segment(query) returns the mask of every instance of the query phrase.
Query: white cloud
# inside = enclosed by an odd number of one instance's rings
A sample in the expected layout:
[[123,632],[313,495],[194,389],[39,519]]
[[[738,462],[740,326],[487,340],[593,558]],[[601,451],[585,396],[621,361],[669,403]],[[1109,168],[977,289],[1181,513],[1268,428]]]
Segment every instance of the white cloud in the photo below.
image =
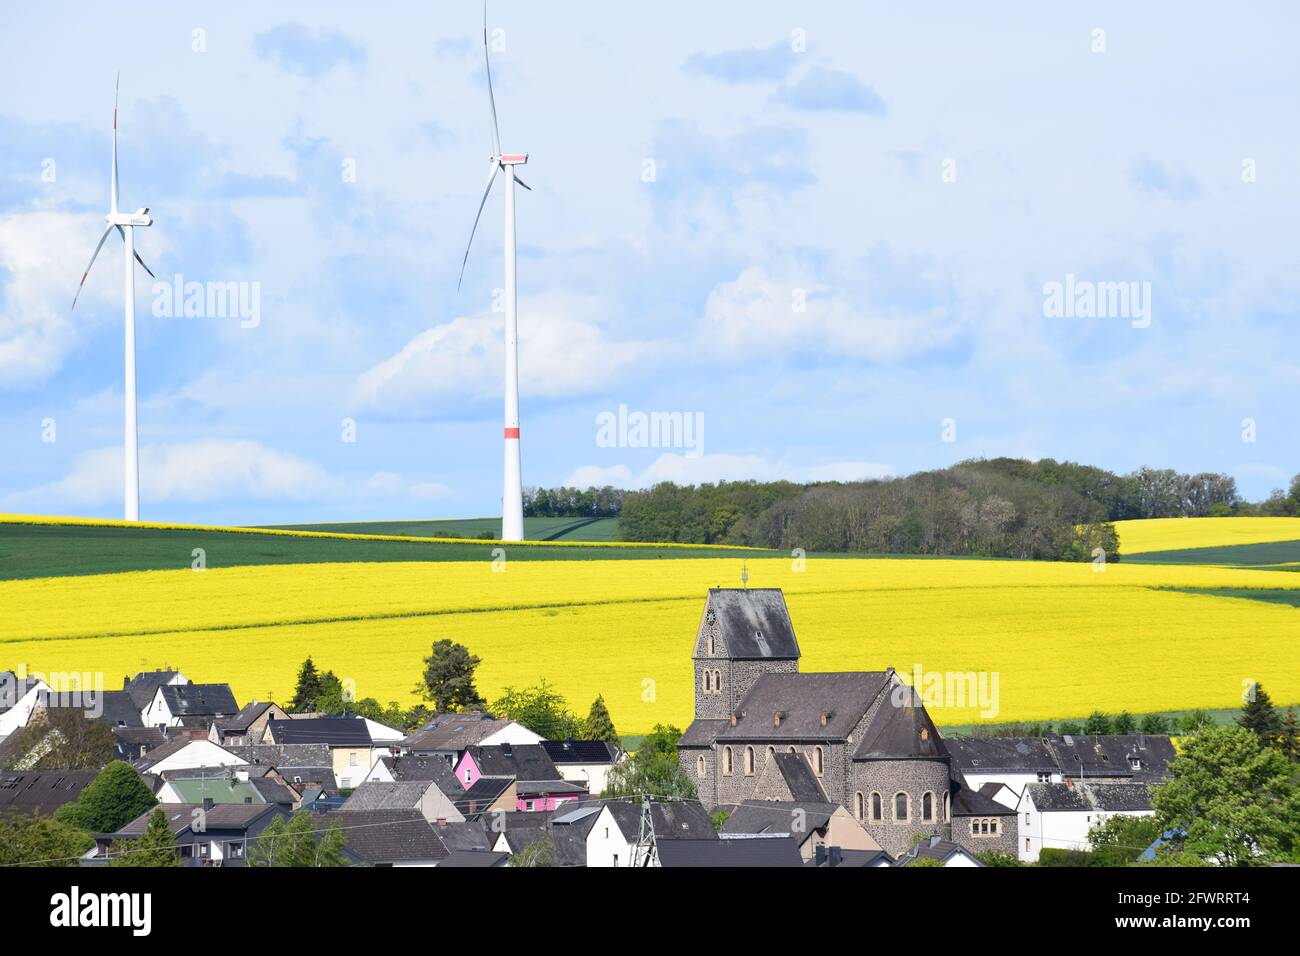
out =
[[891,363],[950,344],[962,330],[961,320],[942,304],[911,308],[869,300],[867,295],[861,303],[850,303],[820,282],[806,285],[774,279],[761,267],[749,267],[734,280],[718,284],[709,295],[699,333],[710,348],[734,356],[796,351],[810,351]]
[[[294,454],[270,448],[253,440],[204,439],[172,444],[141,447],[141,496],[146,509],[155,504],[178,502],[192,503],[228,500],[257,501],[331,501],[365,497],[370,499],[427,501],[451,498],[454,492],[447,486],[433,481],[409,481],[393,472],[378,472],[364,479],[345,479],[333,476],[317,463]],[[93,450],[79,456],[71,472],[56,482],[0,498],[0,509],[67,513],[83,508],[114,504],[122,499],[123,479],[122,449],[118,446]]]
[[692,484],[747,480],[766,481],[785,480],[801,482],[820,481],[849,481],[893,476],[896,470],[890,465],[856,461],[835,461],[816,464],[794,464],[784,461],[768,461],[760,456],[719,453],[691,456],[675,453],[666,453],[659,456],[652,464],[635,476],[629,467],[622,464],[606,467],[587,465],[574,470],[565,480],[564,484],[579,487],[611,485],[628,488],[645,488],[659,482],[670,481],[679,484]]
[[[366,371],[358,379],[352,392],[353,407],[400,413],[436,410],[448,398],[456,408],[502,394],[504,363],[504,316],[495,312],[457,318],[420,333],[396,354]],[[519,311],[520,390],[524,396],[561,397],[589,393],[620,379],[633,364],[648,357],[654,347],[639,341],[611,341],[598,318],[599,310],[593,301],[555,293],[522,299]]]
[[0,386],[16,387],[39,383],[58,370],[67,354],[78,345],[78,325],[85,322],[94,305],[101,305],[115,294],[120,309],[121,244],[110,235],[83,290],[76,314],[69,311],[80,277],[103,227],[103,220],[87,215],[48,211],[30,211],[9,214],[0,219],[0,272],[7,273],[0,316]]

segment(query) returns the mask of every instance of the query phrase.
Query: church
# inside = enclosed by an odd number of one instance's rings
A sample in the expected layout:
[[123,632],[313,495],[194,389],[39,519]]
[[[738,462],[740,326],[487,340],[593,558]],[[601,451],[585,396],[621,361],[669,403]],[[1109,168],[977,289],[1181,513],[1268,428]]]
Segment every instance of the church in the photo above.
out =
[[847,809],[885,851],[894,856],[905,853],[919,840],[937,834],[974,852],[1015,849],[1014,812],[963,785],[942,739],[919,698],[893,671],[802,673],[799,669],[800,650],[781,590],[710,588],[694,643],[694,719],[679,742],[679,759],[706,809],[732,808],[746,802],[774,801],[789,805],[837,804]]

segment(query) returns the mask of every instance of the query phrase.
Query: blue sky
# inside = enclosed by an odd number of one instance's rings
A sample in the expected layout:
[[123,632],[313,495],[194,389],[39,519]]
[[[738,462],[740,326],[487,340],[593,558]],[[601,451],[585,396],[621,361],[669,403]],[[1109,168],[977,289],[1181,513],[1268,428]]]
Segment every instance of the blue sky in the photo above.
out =
[[[497,0],[490,13],[503,148],[531,153],[518,199],[524,483],[841,477],[905,473],[979,455],[1055,456],[1126,471],[1144,465],[1233,472],[1246,495],[1259,499],[1299,470],[1296,225],[1300,204],[1295,7],[1267,2],[1230,16],[1211,3],[1089,4],[1087,9],[942,4],[928,14],[840,3],[792,12],[788,4],[543,5]],[[122,69],[120,152],[123,207],[150,206],[156,225],[138,233],[138,248],[160,279],[255,285],[261,321],[154,316],[153,282],[139,273],[137,307],[144,519],[250,523],[498,514],[501,478],[500,192],[489,201],[461,292],[455,283],[490,149],[477,3],[379,7],[340,3],[230,4],[200,13],[161,7],[136,17],[58,2],[6,11],[0,58],[0,511],[121,517],[122,336],[120,247],[107,244],[74,314],[67,309],[106,212],[113,72]],[[1086,282],[1150,282],[1150,321],[1045,317],[1043,285],[1070,275]],[[702,414],[704,452],[599,446],[597,415],[617,408]]]

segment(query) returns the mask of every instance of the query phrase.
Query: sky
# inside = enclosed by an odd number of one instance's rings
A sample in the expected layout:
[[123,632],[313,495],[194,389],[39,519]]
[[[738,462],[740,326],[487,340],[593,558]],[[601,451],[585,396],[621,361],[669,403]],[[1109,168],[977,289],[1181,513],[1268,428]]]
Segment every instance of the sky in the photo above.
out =
[[[487,17],[503,149],[530,153],[517,194],[522,451],[525,485],[840,479],[906,474],[978,456],[1056,457],[1126,472],[1141,466],[1230,472],[1253,501],[1299,472],[1296,223],[1300,211],[1299,10],[1280,1],[1231,10],[1216,3],[936,5],[924,15],[894,4],[658,3],[651,6],[495,0]],[[502,206],[500,182],[487,203],[460,291],[456,283],[491,152],[480,4],[228,3],[199,12],[166,5],[120,9],[59,2],[5,8],[0,43],[0,512],[122,517],[123,262],[117,237],[105,244],[74,312],[69,307],[108,211],[114,75],[120,70],[119,149],[122,209],[149,208],[155,224],[136,231],[137,249],[159,280],[135,270],[142,519],[225,524],[432,518],[499,514],[502,476]],[[623,415],[679,413],[698,427],[670,447],[638,447],[638,431],[600,428]],[[244,311],[222,315],[208,292],[241,293]]]

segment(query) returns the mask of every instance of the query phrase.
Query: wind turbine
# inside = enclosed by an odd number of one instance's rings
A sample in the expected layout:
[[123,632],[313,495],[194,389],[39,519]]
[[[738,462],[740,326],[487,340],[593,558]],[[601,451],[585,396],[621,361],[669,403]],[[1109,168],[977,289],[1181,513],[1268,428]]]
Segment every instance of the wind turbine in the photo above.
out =
[[472,241],[488,197],[498,173],[505,171],[504,232],[504,289],[506,316],[505,337],[504,481],[502,505],[503,510],[501,541],[519,541],[524,540],[518,389],[516,242],[514,183],[532,191],[515,173],[513,168],[527,163],[528,153],[503,154],[501,150],[494,95],[492,89],[487,29],[487,6],[485,2],[483,31],[486,72],[492,123],[492,153],[488,178],[463,259],[458,291],[462,282]]
[[135,251],[133,231],[135,227],[147,227],[153,224],[145,206],[133,213],[121,213],[118,207],[117,113],[120,71],[115,86],[113,123],[110,210],[105,218],[108,225],[95,248],[72,303],[74,309],[81,290],[101,249],[111,232],[116,229],[124,243],[125,380],[124,385],[125,412],[124,467],[124,514],[127,521],[139,521],[139,471],[137,421],[134,280],[134,262],[138,262],[153,279],[154,274]]

